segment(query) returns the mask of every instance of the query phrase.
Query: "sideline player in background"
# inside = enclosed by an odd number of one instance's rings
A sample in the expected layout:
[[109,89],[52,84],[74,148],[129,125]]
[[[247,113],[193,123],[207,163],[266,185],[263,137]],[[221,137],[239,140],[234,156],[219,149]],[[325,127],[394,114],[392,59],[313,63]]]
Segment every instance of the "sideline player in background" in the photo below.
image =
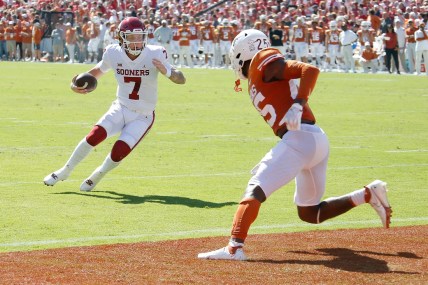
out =
[[[103,177],[107,173],[119,165],[122,160],[131,152],[150,130],[155,120],[155,108],[157,101],[157,76],[159,72],[167,77],[176,84],[184,84],[186,80],[182,72],[176,69],[168,63],[165,49],[160,46],[146,45],[147,37],[147,32],[142,22],[136,17],[124,18],[119,27],[119,44],[114,44],[107,47],[100,62],[88,72],[98,78],[111,69],[115,70],[115,75],[118,85],[116,99],[112,104],[110,108],[101,118],[87,136],[80,141],[69,159],[62,168],[50,174],[44,178],[44,183],[49,186],[53,186],[59,181],[66,180],[74,169],[90,152],[96,146],[107,138],[119,133],[120,134],[112,149],[103,162],[81,185],[80,190],[85,191],[91,191]],[[87,90],[74,86],[75,77],[72,81],[71,87],[74,92],[85,94]]]
[[[250,227],[257,217],[261,204],[272,194],[295,178],[296,184],[294,199],[300,219],[309,223],[317,224],[342,214],[361,204],[370,203],[380,217],[384,227],[388,229],[392,212],[386,194],[386,183],[377,179],[363,188],[340,197],[330,198],[321,202],[325,189],[327,164],[329,153],[329,142],[323,130],[315,124],[315,118],[307,102],[315,86],[320,69],[308,64],[292,60],[285,60],[283,55],[276,49],[270,48],[269,39],[260,31],[252,29],[242,31],[233,41],[230,53],[233,68],[240,79],[248,79],[249,94],[254,106],[281,140],[272,148],[252,171],[253,175],[248,184],[234,217],[230,240],[228,246],[214,251],[199,254],[198,258],[209,259],[245,260],[246,257],[242,249]],[[300,87],[296,84],[295,79],[300,79]],[[239,88],[239,80],[235,88]]]

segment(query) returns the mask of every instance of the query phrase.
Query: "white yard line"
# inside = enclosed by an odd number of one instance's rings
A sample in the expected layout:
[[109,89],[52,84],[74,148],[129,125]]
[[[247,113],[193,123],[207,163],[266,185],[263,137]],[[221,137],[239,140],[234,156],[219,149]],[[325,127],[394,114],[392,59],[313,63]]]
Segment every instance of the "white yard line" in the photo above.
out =
[[[241,175],[249,176],[250,174],[249,170],[247,171],[237,172],[233,172],[200,174],[184,174],[164,175],[142,176],[127,176],[107,177],[102,180],[112,180],[135,179],[172,179],[194,177],[200,177],[231,176],[243,176]],[[364,169],[368,168],[373,169],[396,168],[407,168],[416,167],[416,168],[428,166],[428,163],[422,163],[418,164],[396,164],[380,166],[369,165],[367,166],[345,166],[329,167],[329,170],[345,170]],[[35,182],[4,182],[0,183],[0,187],[6,187],[20,185],[38,185],[42,184],[42,180]],[[70,179],[60,183],[69,182],[74,182],[82,180]]]
[[[211,228],[205,229],[170,232],[127,235],[105,236],[82,237],[61,239],[55,239],[32,241],[20,241],[5,243],[0,243],[0,247],[17,247],[32,246],[58,244],[76,244],[93,241],[106,241],[129,240],[133,240],[151,237],[175,237],[177,238],[185,236],[191,237],[196,234],[223,234],[226,236],[230,233],[230,228]],[[302,223],[295,223],[271,225],[259,226],[253,226],[251,230],[268,230],[275,229],[296,228],[294,227],[300,228],[317,227],[340,226],[374,224],[380,224],[380,222],[377,218],[376,220],[347,221],[327,222],[318,225],[314,225]],[[405,218],[401,219],[399,218],[393,219],[393,222],[428,222],[428,217],[413,217],[411,218]]]
[[404,153],[419,152],[428,152],[428,150],[424,149],[418,149],[416,150],[398,150],[384,151],[387,153]]

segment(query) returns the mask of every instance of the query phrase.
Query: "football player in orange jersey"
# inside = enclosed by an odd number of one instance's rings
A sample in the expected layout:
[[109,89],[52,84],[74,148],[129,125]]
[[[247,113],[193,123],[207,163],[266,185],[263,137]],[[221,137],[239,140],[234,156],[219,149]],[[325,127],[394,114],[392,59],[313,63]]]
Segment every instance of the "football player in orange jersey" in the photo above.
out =
[[336,21],[331,21],[329,24],[329,30],[326,31],[325,42],[327,54],[327,58],[326,60],[327,66],[327,70],[331,70],[331,67],[336,64],[336,66],[338,66],[338,62],[336,63],[336,60],[339,61],[340,54],[340,50],[339,35],[341,30],[338,29],[338,25]]
[[324,30],[320,27],[318,25],[318,19],[314,19],[311,23],[311,28],[308,29],[310,46],[311,55],[315,58],[316,66],[320,67],[322,66],[322,62],[321,58],[324,54],[325,50],[324,41]]
[[193,62],[191,57],[190,46],[190,40],[191,32],[186,22],[184,22],[179,30],[178,30],[180,50],[179,61],[182,67],[183,65],[184,67],[186,61],[188,67],[194,68],[193,67]]
[[178,64],[179,60],[180,50],[179,40],[180,42],[179,30],[181,27],[181,25],[179,25],[177,20],[176,18],[172,18],[170,27],[172,31],[173,37],[172,35],[172,39],[170,43],[170,49],[171,53],[170,58],[172,63],[174,63],[174,59],[175,57]]
[[366,42],[364,46],[364,48],[361,54],[360,59],[359,61],[361,66],[363,67],[364,73],[368,73],[369,68],[370,68],[372,73],[376,73],[378,68],[378,56],[379,56],[376,52],[371,46],[370,42]]
[[[373,43],[375,40],[375,30],[370,28],[371,23],[368,21],[362,21],[361,25],[361,29],[358,30],[357,33],[361,47],[365,47],[365,43],[369,42],[371,47],[373,47]],[[361,48],[360,52],[361,54],[364,49],[362,48]]]
[[205,64],[207,68],[209,64],[212,68],[214,65],[214,44],[215,32],[214,28],[209,20],[205,20],[204,25],[201,27],[200,32],[200,40],[202,47],[203,45],[203,50],[205,57]]
[[198,60],[199,52],[198,54],[199,48],[199,34],[200,24],[195,21],[194,17],[189,17],[188,29],[190,30],[190,53],[193,61],[197,66],[198,62]]
[[297,25],[293,26],[293,37],[292,41],[294,48],[294,49],[296,56],[296,60],[300,60],[304,62],[307,62],[308,52],[309,54],[308,43],[308,32],[305,21],[305,17],[303,15],[302,17],[298,17],[296,21]]
[[[233,69],[240,79],[248,79],[248,89],[250,98],[254,106],[280,140],[265,156],[252,171],[253,176],[249,181],[243,197],[234,216],[230,240],[227,246],[210,252],[200,253],[197,258],[207,259],[246,260],[243,247],[250,227],[257,217],[261,204],[276,191],[294,179],[296,183],[294,199],[300,219],[309,223],[317,224],[342,214],[359,205],[370,203],[380,218],[384,227],[388,229],[392,211],[386,195],[386,183],[377,179],[358,190],[342,196],[321,200],[325,193],[326,174],[329,151],[329,144],[326,134],[315,122],[315,117],[307,102],[315,87],[319,73],[319,69],[309,64],[292,60],[286,60],[279,50],[270,47],[269,40],[263,32],[253,29],[243,31],[233,40],[230,55]],[[300,85],[296,84],[296,79],[300,79]]]
[[229,19],[225,19],[222,21],[222,25],[218,27],[218,35],[220,51],[223,63],[225,68],[229,67],[230,61],[228,55],[229,50],[230,50],[233,32],[233,30],[229,23]]

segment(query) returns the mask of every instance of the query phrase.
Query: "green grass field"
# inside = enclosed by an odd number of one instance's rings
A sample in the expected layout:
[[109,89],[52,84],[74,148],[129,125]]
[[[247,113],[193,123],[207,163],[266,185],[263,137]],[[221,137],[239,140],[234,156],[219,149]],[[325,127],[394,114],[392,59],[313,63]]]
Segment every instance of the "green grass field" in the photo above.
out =
[[[159,98],[155,124],[151,132],[121,165],[106,176],[92,193],[79,192],[80,183],[104,160],[114,142],[114,137],[100,145],[75,170],[69,179],[52,187],[43,186],[43,177],[63,165],[76,145],[87,133],[115,98],[116,85],[111,72],[100,80],[96,91],[87,95],[74,94],[69,88],[70,79],[76,74],[90,69],[88,65],[13,63],[2,62],[0,86],[0,251],[5,252],[59,247],[202,237],[207,236],[224,236],[227,241],[234,212],[250,176],[249,171],[278,140],[252,106],[246,92],[234,93],[234,72],[227,70],[183,69],[188,81],[185,85],[176,85],[161,76]],[[331,147],[326,197],[338,196],[359,188],[375,179],[387,180],[394,213],[392,227],[428,224],[426,205],[428,198],[428,81],[426,77],[386,75],[322,73],[310,102],[319,124],[329,135]],[[263,206],[249,234],[347,228],[380,227],[380,222],[370,206],[364,205],[322,225],[309,225],[299,220],[293,202],[294,182],[275,193]]]

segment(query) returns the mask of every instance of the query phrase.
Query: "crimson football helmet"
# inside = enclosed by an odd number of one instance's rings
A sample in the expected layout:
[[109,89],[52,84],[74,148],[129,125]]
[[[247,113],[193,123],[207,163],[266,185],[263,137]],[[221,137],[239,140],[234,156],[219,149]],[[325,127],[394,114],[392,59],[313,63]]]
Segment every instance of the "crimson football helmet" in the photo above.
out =
[[120,45],[130,54],[137,56],[140,54],[145,47],[147,42],[148,32],[144,24],[136,17],[127,17],[121,22],[118,28],[118,36]]

